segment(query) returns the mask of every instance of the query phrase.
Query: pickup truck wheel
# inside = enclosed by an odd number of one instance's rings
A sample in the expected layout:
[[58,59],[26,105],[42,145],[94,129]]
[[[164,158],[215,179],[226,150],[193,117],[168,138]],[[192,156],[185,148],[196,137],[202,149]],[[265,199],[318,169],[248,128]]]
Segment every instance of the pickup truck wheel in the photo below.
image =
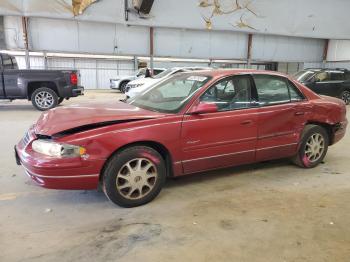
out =
[[62,97],[58,98],[58,105],[62,103],[64,100],[64,98],[60,98]]
[[149,147],[141,146],[135,146],[126,149],[112,156],[104,168],[103,177],[103,190],[108,198],[114,203],[123,207],[136,207],[147,203],[153,200],[158,195],[161,190],[166,178],[166,169],[164,161],[161,155],[155,150]]
[[34,107],[39,110],[42,111],[48,110],[57,106],[58,102],[58,97],[56,93],[51,89],[44,87],[42,87],[37,89],[32,93],[31,100]]
[[323,161],[328,149],[329,141],[329,137],[326,131],[323,127],[316,125],[307,125],[304,130],[301,136],[301,141],[298,153],[292,160],[295,164],[301,167],[308,168],[312,168],[316,166]]

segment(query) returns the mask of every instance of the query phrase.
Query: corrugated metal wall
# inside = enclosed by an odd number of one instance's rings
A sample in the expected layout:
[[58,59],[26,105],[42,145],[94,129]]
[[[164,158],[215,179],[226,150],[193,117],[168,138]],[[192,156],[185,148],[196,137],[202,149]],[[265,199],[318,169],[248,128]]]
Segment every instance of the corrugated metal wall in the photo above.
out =
[[[131,75],[135,73],[134,67],[134,63],[130,61],[108,60],[98,59],[74,58],[53,57],[49,57],[47,62],[48,66],[48,69],[54,70],[55,69],[61,70],[66,69],[76,69],[80,71],[81,83],[86,89],[105,89],[109,88],[110,83],[109,82],[110,79],[122,75]],[[31,56],[30,59],[31,69],[45,69],[45,62],[43,57]],[[16,56],[17,62],[20,68],[25,68],[25,60],[24,56]]]
[[[149,56],[149,43],[150,33],[148,27],[138,26],[126,26],[122,24],[101,23],[82,21],[62,20],[34,17],[29,19],[30,51],[74,52],[78,53]],[[155,27],[154,42],[154,56],[211,59],[246,59],[247,51],[248,34],[231,31],[214,31]],[[293,37],[253,34],[252,59],[259,61],[292,62],[321,62],[325,40]],[[21,24],[13,18],[9,17],[13,30],[8,31],[8,47],[14,49],[23,48],[23,43],[13,39],[21,39]]]
[[258,35],[253,35],[252,55],[252,59],[255,60],[282,62],[319,62],[322,60],[322,56],[325,43],[325,41],[321,39],[317,39],[301,38],[280,36]]

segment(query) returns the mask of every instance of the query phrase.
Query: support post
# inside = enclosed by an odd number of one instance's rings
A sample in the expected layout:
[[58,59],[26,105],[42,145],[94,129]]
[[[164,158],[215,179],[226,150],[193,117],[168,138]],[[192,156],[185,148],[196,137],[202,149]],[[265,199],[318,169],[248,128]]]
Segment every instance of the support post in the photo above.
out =
[[325,43],[324,48],[322,60],[323,64],[323,67],[325,67],[327,61],[328,49],[329,43],[329,39],[325,39]]
[[248,38],[247,51],[247,67],[250,68],[251,64],[251,56],[252,40],[252,36],[253,36],[252,34],[248,34]]
[[152,75],[153,75],[154,63],[154,28],[152,27],[150,27],[150,70]]
[[27,29],[28,21],[27,17],[22,16],[22,23],[23,35],[25,51],[25,55],[26,69],[30,69],[30,65],[29,48],[28,37],[28,33]]
[[48,61],[47,52],[45,51],[43,52],[44,60],[44,69],[47,70],[48,70]]
[[138,69],[138,60],[137,56],[134,56],[133,60],[134,62],[134,71],[136,72]]

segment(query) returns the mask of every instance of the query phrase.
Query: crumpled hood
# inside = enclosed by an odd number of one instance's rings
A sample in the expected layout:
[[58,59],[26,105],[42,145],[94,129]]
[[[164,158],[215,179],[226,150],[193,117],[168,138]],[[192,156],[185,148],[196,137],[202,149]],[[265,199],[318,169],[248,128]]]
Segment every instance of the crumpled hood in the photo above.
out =
[[121,121],[158,118],[164,116],[165,114],[149,111],[121,102],[112,102],[114,103],[96,104],[87,103],[85,104],[78,104],[56,108],[50,110],[43,113],[42,114],[35,125],[35,134],[46,135],[50,136],[61,132],[79,127],[84,126],[107,122]]

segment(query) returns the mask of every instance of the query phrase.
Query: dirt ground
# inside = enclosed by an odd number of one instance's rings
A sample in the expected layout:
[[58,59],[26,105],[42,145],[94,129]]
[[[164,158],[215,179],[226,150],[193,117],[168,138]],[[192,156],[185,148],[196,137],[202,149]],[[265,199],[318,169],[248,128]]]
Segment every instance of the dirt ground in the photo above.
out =
[[[292,165],[287,160],[282,160],[204,173],[167,181],[166,186],[154,201],[144,206],[131,209],[120,208],[109,202],[103,193],[94,191],[67,191],[43,189],[33,184],[24,174],[23,169],[15,164],[13,147],[21,138],[28,127],[38,118],[39,114],[28,101],[0,102],[0,237],[0,261],[168,261],[316,261],[350,261],[350,176],[349,134],[339,143],[329,148],[325,163],[313,169],[305,170]],[[80,101],[98,101],[117,100],[122,96],[115,91],[89,91],[85,96],[67,101],[62,104],[76,103]]]

